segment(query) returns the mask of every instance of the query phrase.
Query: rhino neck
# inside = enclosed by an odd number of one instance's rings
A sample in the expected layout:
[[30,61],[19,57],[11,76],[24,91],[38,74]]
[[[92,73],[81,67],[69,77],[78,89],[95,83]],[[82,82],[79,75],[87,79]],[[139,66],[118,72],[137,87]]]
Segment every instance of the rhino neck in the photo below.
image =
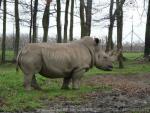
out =
[[91,56],[91,61],[90,68],[92,68],[95,64],[95,53],[94,55],[95,51],[94,53],[94,47],[90,46],[90,48],[88,45],[84,44],[84,45],[88,50]]

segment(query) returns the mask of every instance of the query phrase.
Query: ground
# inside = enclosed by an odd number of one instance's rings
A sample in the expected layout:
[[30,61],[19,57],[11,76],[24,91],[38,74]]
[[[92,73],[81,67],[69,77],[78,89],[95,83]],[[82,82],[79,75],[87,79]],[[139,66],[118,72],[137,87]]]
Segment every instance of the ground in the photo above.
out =
[[[44,112],[49,111],[53,112],[54,111],[64,111],[68,113],[118,113],[125,113],[123,112],[130,113],[149,113],[150,111],[150,87],[148,79],[150,79],[150,74],[146,74],[142,75],[137,75],[123,76],[117,75],[119,76],[109,75],[104,75],[100,76],[98,75],[84,81],[84,85],[85,84],[89,86],[93,86],[94,88],[92,92],[80,95],[78,99],[78,101],[74,101],[68,100],[65,97],[59,96],[54,100],[50,101],[44,101],[47,105],[47,109],[40,109],[36,112],[40,112],[42,111]],[[102,91],[102,87],[103,85],[104,89]],[[111,87],[111,90],[108,88]],[[106,89],[107,86],[107,91]]]
[[23,80],[22,72],[15,73],[15,64],[6,64],[0,65],[0,112],[22,112],[27,113],[34,112],[39,113],[43,112],[43,113],[47,112],[54,113],[149,113],[150,111],[150,63],[141,61],[142,53],[125,53],[124,56],[127,57],[127,61],[124,62],[125,68],[123,69],[118,69],[118,64],[115,64],[113,71],[108,72],[99,70],[95,68],[91,69],[88,73],[86,73],[82,80],[82,82],[80,90],[62,90],[60,89],[62,81],[61,79],[53,79],[55,80],[44,78],[37,74],[38,82],[43,89],[42,91],[33,90],[27,93],[22,86]]

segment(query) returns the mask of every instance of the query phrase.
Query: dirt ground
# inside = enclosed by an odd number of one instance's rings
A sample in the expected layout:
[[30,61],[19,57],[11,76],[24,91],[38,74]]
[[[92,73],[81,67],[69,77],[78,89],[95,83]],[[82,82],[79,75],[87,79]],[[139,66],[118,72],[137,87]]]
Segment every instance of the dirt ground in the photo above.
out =
[[[22,113],[150,113],[150,73],[146,73],[148,74],[128,75],[98,75],[85,79],[83,79],[83,84],[86,85],[96,88],[90,93],[79,95],[79,100],[75,101],[67,100],[66,98],[62,97],[58,97],[52,101],[46,100],[43,101],[47,107],[30,112],[28,111]],[[109,87],[113,90],[105,90],[105,87]],[[102,92],[102,87],[100,86],[104,86],[104,90]],[[2,103],[2,99],[0,99],[0,103]]]
[[103,85],[112,87],[112,91],[104,91],[98,90],[97,86],[97,90],[91,93],[85,94],[80,96],[81,100],[81,101],[76,102],[72,101],[68,101],[62,97],[58,97],[55,101],[47,102],[48,107],[45,109],[39,109],[33,112],[42,113],[40,112],[47,113],[150,113],[150,74],[140,74],[138,75],[133,75],[123,76],[119,75],[113,76],[115,75],[101,75],[93,76],[93,77],[86,80],[84,80],[84,84],[87,84],[91,86],[97,85],[98,86]]

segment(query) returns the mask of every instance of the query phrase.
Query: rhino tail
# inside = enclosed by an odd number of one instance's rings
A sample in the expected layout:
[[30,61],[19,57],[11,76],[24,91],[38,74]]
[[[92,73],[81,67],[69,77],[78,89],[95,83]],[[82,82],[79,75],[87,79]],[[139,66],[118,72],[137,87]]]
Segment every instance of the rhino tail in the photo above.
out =
[[19,70],[19,61],[22,50],[21,52],[20,50],[16,59],[16,72],[20,71]]

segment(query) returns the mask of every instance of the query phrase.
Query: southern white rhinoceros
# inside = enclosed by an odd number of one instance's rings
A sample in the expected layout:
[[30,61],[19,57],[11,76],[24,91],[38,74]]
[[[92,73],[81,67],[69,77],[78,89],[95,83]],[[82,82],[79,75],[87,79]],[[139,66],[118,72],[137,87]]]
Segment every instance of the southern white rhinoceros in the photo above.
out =
[[111,57],[103,51],[102,51],[98,45],[99,45],[99,39],[96,38],[94,39],[88,36],[87,36],[79,40],[68,43],[39,43],[35,43],[27,44],[19,53],[17,59],[17,67],[18,69],[18,65],[24,74],[24,86],[26,90],[30,90],[32,86],[35,90],[40,88],[37,83],[35,75],[36,74],[38,73],[45,77],[50,78],[64,78],[63,82],[62,89],[68,89],[69,87],[69,83],[72,79],[72,88],[74,89],[78,89],[79,87],[80,80],[83,75],[86,71],[94,66],[100,69],[105,70],[112,70],[112,57]]

